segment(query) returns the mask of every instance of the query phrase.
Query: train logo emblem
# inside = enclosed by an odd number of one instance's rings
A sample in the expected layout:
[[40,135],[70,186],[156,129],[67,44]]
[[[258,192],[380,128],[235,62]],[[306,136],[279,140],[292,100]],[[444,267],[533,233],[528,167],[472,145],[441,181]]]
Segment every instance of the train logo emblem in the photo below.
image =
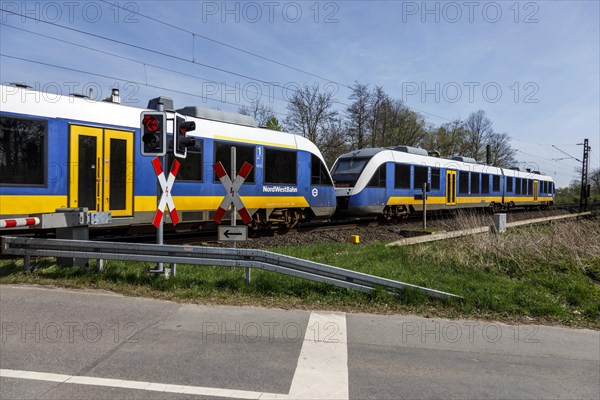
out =
[[312,191],[312,195],[313,197],[317,197],[319,193],[317,188],[313,188]]

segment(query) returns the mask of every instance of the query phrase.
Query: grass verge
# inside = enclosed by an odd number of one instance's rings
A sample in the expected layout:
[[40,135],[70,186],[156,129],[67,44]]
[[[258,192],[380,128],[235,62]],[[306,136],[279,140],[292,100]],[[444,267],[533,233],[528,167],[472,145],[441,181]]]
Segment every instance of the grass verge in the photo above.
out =
[[503,235],[484,234],[406,247],[387,247],[380,243],[366,245],[338,244],[316,244],[299,247],[277,248],[277,252],[457,294],[464,297],[464,301],[442,301],[414,292],[405,292],[400,299],[381,291],[365,294],[258,270],[252,270],[252,285],[244,285],[244,269],[179,265],[177,276],[166,279],[145,273],[151,264],[136,264],[112,261],[106,262],[104,271],[98,273],[77,268],[58,268],[52,259],[37,260],[35,270],[29,274],[22,271],[22,260],[4,260],[0,262],[0,284],[26,283],[76,288],[104,289],[131,296],[144,296],[198,303],[265,306],[270,307],[341,310],[351,312],[397,313],[405,312],[433,316],[490,319],[512,322],[549,323],[600,329],[600,222],[596,220],[569,222],[515,229]]

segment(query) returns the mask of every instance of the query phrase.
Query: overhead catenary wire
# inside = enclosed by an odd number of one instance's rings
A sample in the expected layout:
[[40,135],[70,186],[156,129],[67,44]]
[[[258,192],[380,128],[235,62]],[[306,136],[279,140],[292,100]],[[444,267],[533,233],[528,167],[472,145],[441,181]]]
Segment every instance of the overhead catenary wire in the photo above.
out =
[[[192,35],[192,43],[195,37],[199,37],[206,40],[223,46],[272,63],[312,76],[325,81],[330,82],[349,89],[354,90],[352,86],[337,81],[290,65],[241,48],[209,37],[205,35],[195,32],[189,30],[161,20],[159,19],[119,5],[118,3],[111,3],[106,0],[99,0],[102,2],[116,7],[133,14],[138,15],[149,20],[180,31]],[[412,110],[444,120],[452,122],[454,120],[429,112],[412,107],[410,107]],[[338,102],[340,104],[349,107],[350,105],[344,103]],[[195,55],[193,54],[193,59],[195,59]]]
[[[121,81],[167,91],[212,101],[216,101],[227,104],[239,106],[240,104],[222,100],[210,99],[205,96],[183,91],[142,82],[108,75],[91,72],[69,67],[62,66],[24,58],[0,53],[0,57],[4,57],[36,64],[65,70],[99,77]],[[279,112],[274,112],[274,114],[283,115],[287,115]]]
[[312,76],[322,80],[334,83],[352,90],[352,87],[334,80],[290,65],[273,59],[241,48],[212,38],[202,34],[188,30],[179,26],[160,20],[156,18],[128,8],[126,8],[117,3],[111,3],[106,0],[99,0],[102,2],[116,7],[133,14],[138,15],[149,20],[180,31],[192,35],[192,40],[196,37],[198,37],[245,54],[282,66],[286,68]]
[[[252,80],[283,89],[298,93],[300,91],[287,86],[281,85],[275,82],[271,82],[250,76],[207,64],[195,61],[193,54],[190,59],[169,54],[152,49],[100,35],[88,32],[41,19],[9,10],[0,9],[0,11],[47,24],[53,26],[101,39],[158,55],[190,63],[221,72],[244,78],[252,81]],[[452,119],[433,113],[412,107],[408,107],[412,110],[440,119],[452,122]],[[352,89],[350,86],[333,81],[323,77],[318,78]],[[175,27],[174,25],[164,22],[152,17],[149,17],[151,20],[162,23],[168,26]],[[335,100],[336,103],[343,106],[350,107],[350,104]],[[188,33],[191,33],[197,36],[203,36],[184,29],[182,30]],[[120,7],[122,9],[129,11],[131,10]]]
[[[328,78],[261,55],[241,48],[186,29],[120,5],[104,0],[100,0],[108,5],[119,8],[149,20],[191,35],[193,40],[197,37],[260,59],[333,83],[352,90],[352,86]],[[212,69],[228,74],[260,82],[294,92],[297,90],[243,74],[222,68],[203,63],[197,62],[194,55],[189,59],[159,52],[155,50],[84,31],[47,21],[4,9],[0,9],[1,11],[58,27],[123,45],[133,47],[145,51],[151,51],[160,55]],[[81,47],[142,64],[146,74],[146,67],[151,67],[212,83],[221,84],[230,89],[232,86],[195,75],[136,60],[85,46],[79,45]],[[449,121],[454,120],[429,112],[410,107],[412,110],[444,120]],[[212,101],[240,106],[242,104],[214,99],[208,99],[202,96],[196,96]],[[73,45],[77,44],[29,31],[28,32]],[[271,96],[272,98],[290,103],[290,101],[276,96]],[[530,141],[512,138],[515,140],[537,144],[542,144]],[[339,105],[347,106],[351,105],[337,101]],[[134,82],[127,79],[119,79],[128,82]],[[16,29],[20,29],[13,26],[2,24]],[[144,85],[151,87],[146,80]],[[249,93],[260,94],[256,92],[249,91]],[[281,115],[285,113],[275,113]],[[594,158],[598,158],[595,153]],[[168,89],[173,92],[177,91]]]
[[[89,32],[55,23],[47,21],[31,16],[4,9],[0,9],[0,11],[5,12],[25,18],[44,23],[53,26],[97,38],[133,48],[176,60],[185,62],[204,67],[228,74],[236,76],[253,81],[261,82],[266,85],[274,86],[282,89],[294,92],[300,92],[296,89],[290,88],[291,87],[281,85],[275,82],[271,82],[261,79],[243,74],[238,73],[222,68],[203,63],[196,62],[195,60],[177,56],[141,46]],[[346,106],[350,105],[339,102],[338,103]]]
[[[228,88],[237,89],[236,87],[220,82],[219,82],[195,75],[156,65],[141,61],[128,57],[116,54],[77,43],[69,41],[48,35],[17,27],[4,23],[0,23],[0,25],[25,32],[52,40],[89,50],[95,52],[107,55],[140,64],[144,67],[144,71],[146,76],[146,67],[149,66],[153,68],[159,69],[173,73],[178,74],[200,80],[205,82],[218,84],[219,85],[223,85]],[[270,96],[275,99],[290,103],[289,100],[275,96]],[[247,92],[258,95],[265,96],[265,94],[245,89]],[[211,99],[215,101],[220,101],[217,99]],[[147,77],[146,82],[147,84]]]

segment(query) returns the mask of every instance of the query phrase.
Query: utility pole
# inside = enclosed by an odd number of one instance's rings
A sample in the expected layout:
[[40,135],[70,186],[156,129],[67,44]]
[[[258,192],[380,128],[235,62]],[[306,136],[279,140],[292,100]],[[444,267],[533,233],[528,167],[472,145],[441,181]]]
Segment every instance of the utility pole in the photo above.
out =
[[583,145],[584,149],[583,149],[582,172],[581,183],[580,206],[580,213],[587,210],[589,194],[590,194],[590,189],[588,181],[589,158],[589,154],[590,148],[588,139],[584,139]]

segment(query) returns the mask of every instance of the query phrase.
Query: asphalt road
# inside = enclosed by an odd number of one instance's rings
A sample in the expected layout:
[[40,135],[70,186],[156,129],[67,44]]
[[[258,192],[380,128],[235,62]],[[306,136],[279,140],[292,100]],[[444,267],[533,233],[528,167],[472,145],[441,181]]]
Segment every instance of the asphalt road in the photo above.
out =
[[429,319],[409,316],[383,316],[321,312],[290,311],[243,307],[184,305],[164,301],[124,297],[108,293],[22,286],[0,286],[0,399],[204,399],[208,398],[313,399],[484,398],[497,399],[600,398],[600,332],[529,325],[514,326],[478,321]]

